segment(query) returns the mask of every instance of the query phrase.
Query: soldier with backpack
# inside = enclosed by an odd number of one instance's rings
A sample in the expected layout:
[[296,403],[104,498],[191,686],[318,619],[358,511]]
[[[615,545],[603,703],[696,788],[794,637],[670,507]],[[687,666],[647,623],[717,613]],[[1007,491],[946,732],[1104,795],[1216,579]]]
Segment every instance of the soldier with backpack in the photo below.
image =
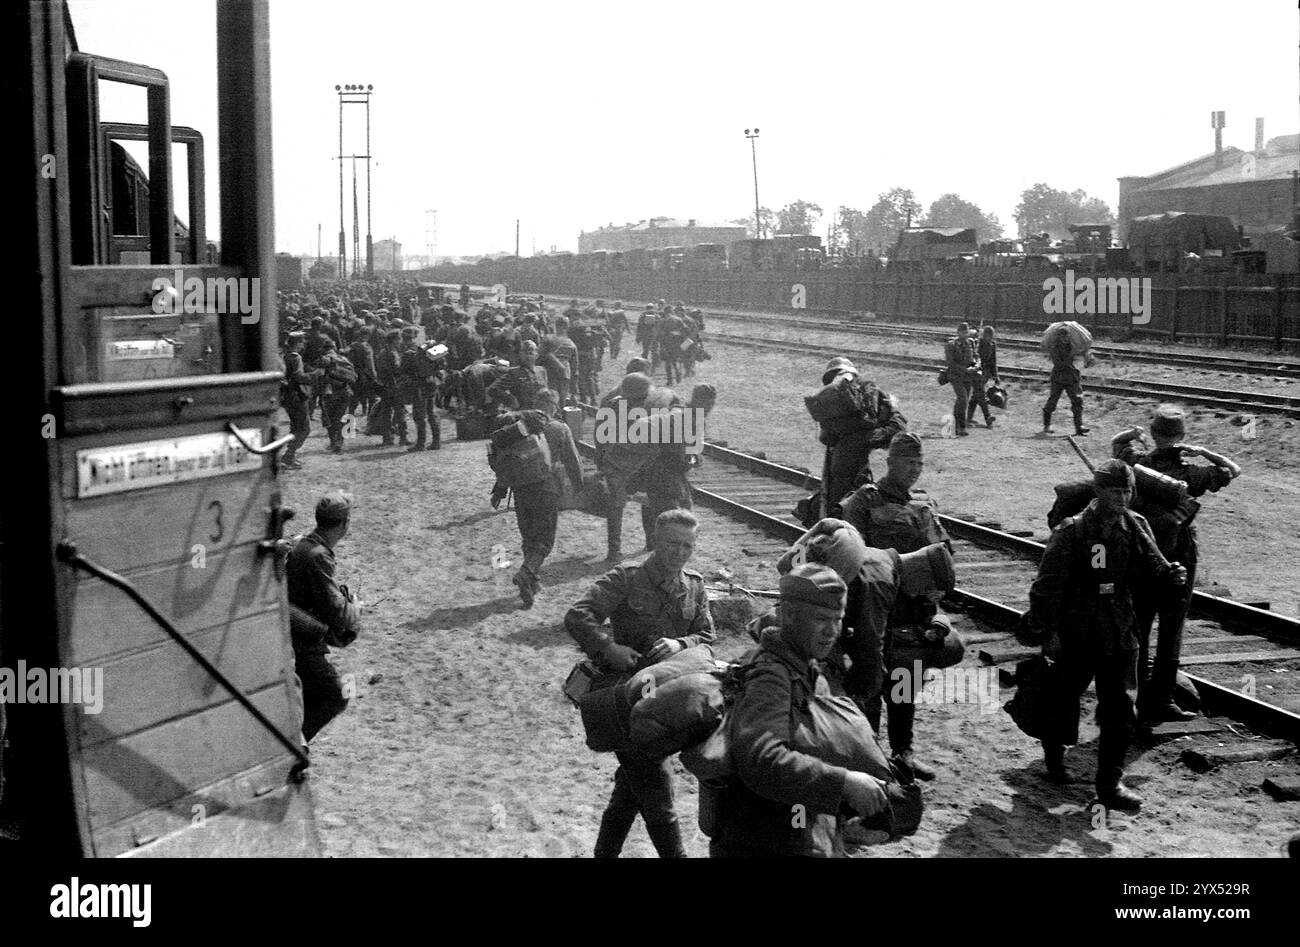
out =
[[[888,446],[895,435],[906,429],[907,419],[897,410],[891,397],[862,377],[849,359],[838,357],[829,361],[822,377],[822,389],[805,397],[806,408],[820,426],[820,440],[826,447],[826,457],[823,473],[823,495],[826,510],[836,504],[859,484],[873,479],[868,461],[871,450]],[[822,516],[819,511],[810,517],[813,523]]]
[[[413,327],[402,330],[405,347],[402,354],[401,371],[404,391],[403,400],[412,404],[412,413],[416,428],[416,443],[409,448],[409,452],[418,452],[426,449],[426,427],[431,429],[431,436],[427,442],[427,450],[439,450],[441,445],[440,426],[436,410],[436,401],[440,385],[440,360],[429,357],[427,349],[417,342],[417,330]],[[440,346],[439,351],[446,352],[446,346]]]
[[[943,544],[951,551],[951,541],[939,521],[937,507],[928,497],[914,497],[912,491],[923,469],[923,453],[921,437],[911,433],[896,434],[889,446],[886,475],[877,483],[865,484],[844,500],[841,508],[832,508],[831,516],[843,519],[856,529],[867,546],[882,549],[892,548],[902,555],[936,544]],[[952,633],[950,620],[938,609],[937,596],[926,594],[914,596],[900,594],[890,612],[886,639],[879,647],[888,672],[908,665],[893,656],[893,641],[942,640]],[[914,694],[898,694],[893,688],[885,695],[873,686],[856,693],[869,720],[879,730],[880,698],[885,696],[890,745],[899,764],[920,779],[933,780],[937,773],[916,758],[913,748],[915,709]]]
[[290,419],[290,430],[294,439],[288,446],[280,460],[281,466],[290,469],[299,469],[302,465],[295,456],[310,435],[310,420],[308,407],[312,394],[312,385],[318,381],[320,375],[319,371],[307,372],[304,367],[302,353],[306,340],[306,334],[299,331],[289,333],[287,350],[284,356],[284,381],[282,385],[281,398]]
[[352,385],[356,384],[358,376],[354,366],[346,357],[336,351],[333,339],[327,338],[322,341],[323,353],[318,362],[321,373],[321,386],[322,410],[329,439],[329,451],[335,453],[343,453],[343,417],[347,413],[352,397]]
[[606,314],[606,332],[609,339],[611,358],[619,358],[622,335],[629,329],[626,313],[620,300],[616,301],[613,309]]
[[400,446],[409,446],[409,441],[406,428],[405,408],[402,396],[401,353],[401,329],[393,329],[386,332],[384,344],[376,355],[376,373],[379,397],[377,430],[367,430],[370,435],[378,434],[382,436],[381,446],[393,446],[395,433],[400,434]]
[[[1083,408],[1081,371],[1075,364],[1075,358],[1083,358],[1076,349],[1083,343],[1083,335],[1076,339],[1069,328],[1077,323],[1054,324],[1045,332],[1044,346],[1052,365],[1049,394],[1043,409],[1043,435],[1052,434],[1051,419],[1062,393],[1068,394],[1074,421],[1076,437],[1087,435],[1090,429],[1083,426]],[[1086,342],[1091,344],[1091,336],[1087,335]],[[1087,332],[1079,327],[1080,334]]]
[[583,486],[583,473],[571,431],[566,424],[554,418],[559,406],[558,393],[544,388],[535,398],[536,409],[503,414],[497,421],[498,427],[492,434],[491,463],[499,478],[492,492],[492,506],[497,508],[507,489],[513,491],[523,552],[523,564],[513,577],[525,609],[532,607],[536,594],[541,588],[540,575],[541,567],[554,546],[562,489],[559,478],[566,474],[575,488]]

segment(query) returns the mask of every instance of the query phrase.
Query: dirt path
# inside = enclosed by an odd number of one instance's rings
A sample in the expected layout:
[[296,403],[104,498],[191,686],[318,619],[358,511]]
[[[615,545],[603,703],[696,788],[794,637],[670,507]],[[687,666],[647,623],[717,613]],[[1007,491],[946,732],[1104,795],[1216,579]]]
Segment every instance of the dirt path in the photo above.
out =
[[[603,569],[603,522],[576,513],[564,514],[541,598],[531,611],[519,611],[509,568],[493,568],[494,551],[514,563],[519,553],[513,514],[491,512],[484,442],[458,443],[445,422],[443,451],[414,454],[353,440],[342,458],[326,454],[318,431],[301,454],[308,466],[285,475],[285,501],[300,512],[291,526],[306,531],[316,497],[329,488],[350,488],[358,497],[352,531],[338,549],[341,577],[371,603],[360,639],[333,658],[356,693],[350,707],[314,741],[311,776],[328,855],[587,856],[613,779],[614,759],[585,749],[578,715],[559,692],[563,678],[579,655],[560,625],[566,609]],[[1145,812],[1097,826],[1087,808],[1096,740],[1088,712],[1075,767],[1081,782],[1061,790],[1041,782],[1038,749],[1005,715],[969,702],[923,707],[918,714],[918,745],[942,773],[926,790],[927,815],[920,833],[906,840],[862,849],[862,855],[1271,855],[1300,821],[1300,803],[1274,803],[1257,788],[1266,774],[1298,774],[1295,759],[1236,767],[1197,777],[1175,762],[1184,742],[1153,748],[1131,763],[1131,781],[1147,799]],[[1038,396],[1016,391],[1004,427],[933,443],[924,483],[948,511],[965,511],[1040,530],[1052,481],[1079,472],[1063,442],[1035,439],[1025,418]],[[814,433],[797,397],[821,368],[813,359],[786,360],[719,349],[700,375],[721,389],[714,435],[805,467],[818,462]],[[1295,510],[1282,508],[1293,496],[1294,472],[1280,467],[1267,474],[1281,486],[1241,482],[1208,503],[1206,533],[1232,533],[1243,563],[1216,553],[1209,566],[1223,580],[1281,600],[1286,568],[1259,569],[1263,555],[1278,558],[1297,536]],[[725,544],[715,515],[701,511],[702,533],[694,566],[707,574],[725,565],[756,585],[775,585],[773,562]],[[937,432],[942,394],[903,374],[879,378],[925,434]],[[692,856],[708,850],[696,829],[694,780],[682,772],[677,805]],[[654,854],[638,822],[625,853]],[[1275,497],[1273,517],[1251,515],[1256,497]],[[626,546],[640,537],[639,521],[629,507]],[[1212,445],[1210,423],[1197,419],[1194,432]]]

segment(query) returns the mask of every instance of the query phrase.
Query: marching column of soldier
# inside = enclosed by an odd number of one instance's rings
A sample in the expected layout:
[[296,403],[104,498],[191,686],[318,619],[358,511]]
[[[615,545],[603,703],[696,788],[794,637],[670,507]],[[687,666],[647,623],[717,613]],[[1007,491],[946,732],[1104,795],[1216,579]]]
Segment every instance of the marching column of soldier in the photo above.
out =
[[[286,403],[294,439],[284,458],[292,468],[318,400],[335,450],[340,415],[371,403],[386,444],[406,436],[402,406],[411,403],[418,422],[416,449],[438,446],[437,409],[482,410],[495,446],[531,442],[545,475],[527,482],[495,484],[492,506],[513,492],[525,559],[514,579],[525,609],[533,604],[564,500],[583,494],[606,518],[610,570],[569,610],[564,625],[601,674],[618,681],[714,639],[703,576],[686,568],[699,535],[686,474],[695,459],[671,436],[649,444],[597,443],[596,474],[584,472],[560,408],[579,400],[610,410],[644,408],[664,426],[683,425],[687,410],[707,415],[718,395],[711,385],[696,385],[687,398],[652,381],[659,364],[672,384],[692,370],[703,322],[679,304],[647,307],[634,328],[641,355],[627,362],[617,386],[600,393],[602,358],[617,358],[629,324],[621,302],[552,314],[538,298],[512,311],[488,306],[473,319],[449,306],[420,315],[427,344],[446,346],[442,365],[417,359],[420,330],[383,306],[351,316],[335,296],[318,308],[292,309],[285,344]],[[827,364],[819,391],[805,399],[826,447],[825,491],[798,510],[810,530],[781,561],[779,608],[765,620],[726,725],[734,766],[700,798],[712,855],[835,855],[852,820],[877,818],[898,798],[898,785],[940,776],[913,748],[916,688],[886,688],[920,654],[927,667],[965,651],[938,602],[955,583],[952,550],[932,499],[914,490],[924,468],[925,441],[911,432],[896,400],[878,389],[845,357]],[[1196,497],[1221,489],[1242,472],[1231,459],[1186,442],[1182,411],[1162,405],[1149,429],[1125,429],[1112,438],[1114,459],[1101,463],[1056,523],[1031,590],[1027,625],[1041,637],[1043,661],[1034,670],[1034,700],[1007,707],[1023,730],[1042,742],[1047,781],[1067,782],[1067,750],[1078,742],[1079,696],[1095,679],[1098,703],[1097,800],[1107,808],[1136,811],[1142,801],[1121,779],[1135,729],[1192,716],[1177,703],[1178,656],[1197,563]],[[329,494],[317,506],[317,530],[294,544],[288,558],[295,649],[305,708],[305,741],[347,705],[325,651],[351,642],[360,627],[359,605],[335,576],[334,546],[346,535],[353,503],[347,495]],[[616,858],[638,814],[660,856],[683,856],[668,759],[620,750],[613,793],[597,834],[596,856]],[[892,758],[881,776],[826,762],[816,724],[795,727],[813,694],[850,698],[866,734],[879,735],[883,702]],[[964,324],[945,349],[956,433],[962,434],[981,406],[991,427],[984,387],[998,380],[992,328],[971,339]],[[622,520],[626,498],[642,490],[646,560],[622,564]],[[1078,366],[1056,342],[1051,396],[1070,393],[1077,433],[1084,434]],[[789,823],[791,801],[813,813],[811,821]],[[352,382],[333,364],[356,353]],[[884,475],[873,477],[871,452],[884,455]]]

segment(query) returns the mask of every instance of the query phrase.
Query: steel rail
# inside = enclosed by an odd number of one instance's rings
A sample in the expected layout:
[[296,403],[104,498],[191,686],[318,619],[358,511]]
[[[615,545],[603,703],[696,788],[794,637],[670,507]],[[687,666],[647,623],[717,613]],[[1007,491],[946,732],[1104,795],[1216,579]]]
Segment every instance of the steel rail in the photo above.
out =
[[[1183,400],[1213,408],[1250,412],[1277,413],[1292,417],[1300,417],[1300,397],[1208,389],[1191,386],[1162,383],[1142,383],[1111,379],[1104,382],[1084,381],[1084,389],[1097,393],[1130,398],[1137,397],[1159,400]],[[940,361],[929,357],[847,350],[811,343],[773,341],[709,332],[708,341],[737,346],[826,357],[830,354],[845,355],[865,362],[906,369],[936,372],[944,366]],[[1044,383],[1049,382],[1050,372],[1045,370],[999,366],[999,377],[1014,381]]]

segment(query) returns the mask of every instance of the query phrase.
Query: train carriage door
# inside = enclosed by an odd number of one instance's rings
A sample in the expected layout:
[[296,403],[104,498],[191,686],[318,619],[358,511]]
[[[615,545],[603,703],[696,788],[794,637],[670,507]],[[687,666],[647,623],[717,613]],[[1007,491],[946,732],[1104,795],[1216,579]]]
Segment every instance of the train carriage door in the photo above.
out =
[[[278,402],[270,149],[268,12],[265,0],[216,3],[218,112],[220,129],[221,264],[204,262],[202,136],[171,124],[168,77],[152,67],[71,51],[61,79],[47,78],[52,121],[68,118],[56,213],[69,238],[55,247],[57,296],[49,314],[56,357],[47,359],[48,404],[57,434],[46,449],[51,478],[50,555],[55,559],[57,664],[100,681],[96,708],[71,702],[61,708],[77,837],[87,855],[280,854],[319,852],[309,792],[290,775],[301,760],[301,704],[294,677],[282,570],[274,551],[284,523],[272,446]],[[97,91],[105,81],[144,87],[149,111],[143,126],[101,123]],[[172,211],[172,140],[189,145],[189,226],[179,231]],[[148,165],[122,159],[121,140],[148,141]],[[136,224],[119,204],[131,200]]]

